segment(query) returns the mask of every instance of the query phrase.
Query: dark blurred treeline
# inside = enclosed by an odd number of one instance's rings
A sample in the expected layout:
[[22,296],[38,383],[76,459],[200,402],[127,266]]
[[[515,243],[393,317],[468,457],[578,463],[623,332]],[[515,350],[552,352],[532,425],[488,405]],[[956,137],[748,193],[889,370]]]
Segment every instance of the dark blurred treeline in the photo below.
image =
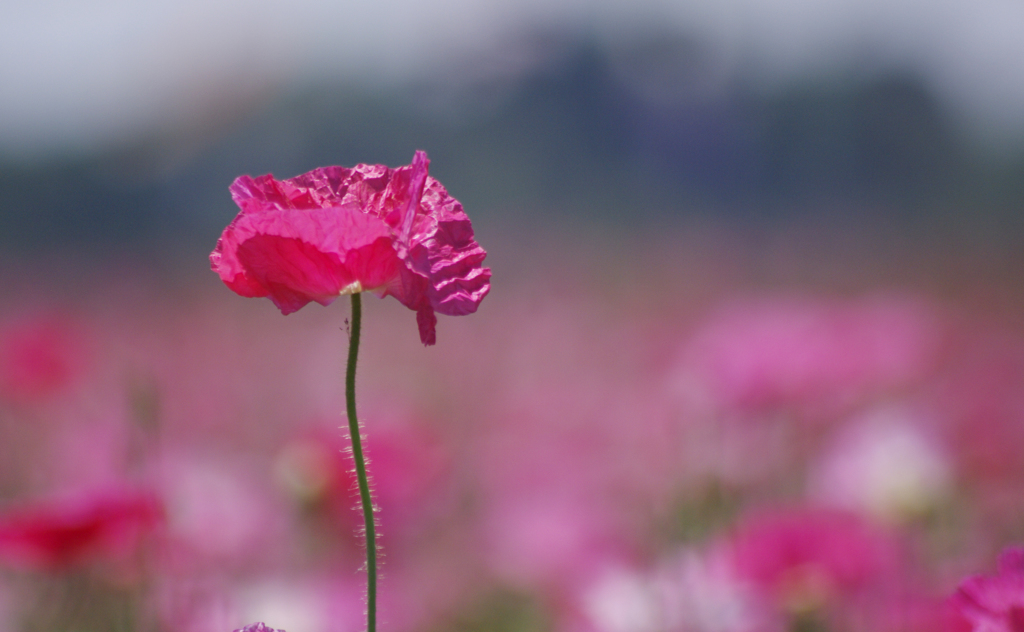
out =
[[667,36],[613,50],[570,38],[557,41],[547,61],[524,73],[474,80],[450,77],[393,89],[318,86],[283,92],[276,100],[260,103],[184,144],[175,138],[159,138],[95,155],[0,163],[0,185],[4,192],[0,223],[0,244],[9,251],[67,244],[81,246],[189,240],[208,246],[235,212],[226,187],[238,174],[271,172],[285,178],[320,165],[365,162],[406,164],[417,147],[429,150],[433,173],[466,205],[474,219],[513,214],[592,218],[615,225],[649,224],[702,213],[742,220],[772,221],[801,215],[877,213],[918,222],[933,217],[952,224],[981,225],[1004,234],[1019,231],[1024,199],[1024,153],[991,155],[966,140],[919,77],[906,73],[865,73],[807,80],[769,91],[718,75],[704,48]]

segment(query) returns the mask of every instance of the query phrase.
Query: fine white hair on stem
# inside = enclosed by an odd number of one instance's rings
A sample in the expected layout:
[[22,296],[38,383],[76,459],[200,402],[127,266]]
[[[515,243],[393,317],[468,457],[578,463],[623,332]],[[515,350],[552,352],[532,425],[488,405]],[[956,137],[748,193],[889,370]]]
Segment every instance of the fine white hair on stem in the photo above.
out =
[[[381,524],[379,516],[381,509],[377,503],[375,479],[372,472],[372,462],[368,448],[369,442],[364,423],[361,419],[358,423],[360,435],[364,446],[363,454],[366,471],[366,479],[371,497],[373,522],[376,533],[375,551],[378,559],[382,559],[384,554],[380,541],[380,533]],[[357,496],[352,508],[358,512],[362,511],[361,502],[358,498],[359,488],[357,473],[349,429],[343,425],[340,429],[349,440],[348,444],[344,446],[341,450],[350,463],[348,471],[353,477],[348,491]],[[362,525],[357,531],[360,543],[365,550],[367,543],[366,525]],[[359,570],[367,570],[366,561]]]

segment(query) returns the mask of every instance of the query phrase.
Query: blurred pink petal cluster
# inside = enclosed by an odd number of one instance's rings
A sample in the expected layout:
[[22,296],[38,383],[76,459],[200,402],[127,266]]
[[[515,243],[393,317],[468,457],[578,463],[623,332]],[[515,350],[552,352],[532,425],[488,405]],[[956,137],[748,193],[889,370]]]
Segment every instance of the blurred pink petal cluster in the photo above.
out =
[[[426,354],[416,338],[393,335],[409,315],[374,301],[366,309],[359,397],[384,544],[381,632],[795,632],[1007,632],[1017,626],[1021,572],[1012,548],[995,576],[966,578],[988,568],[999,551],[1019,540],[1024,504],[1024,329],[1012,314],[923,288],[863,284],[863,292],[758,288],[713,273],[687,276],[656,248],[611,259],[612,247],[586,249],[567,237],[546,249],[534,234],[504,290],[474,319],[452,319],[450,341]],[[1,282],[0,356],[7,365],[0,412],[0,630],[29,624],[42,631],[119,629],[115,613],[132,613],[131,629],[225,632],[260,620],[269,631],[348,632],[363,624],[362,546],[350,455],[344,452],[342,378],[346,335],[332,310],[301,310],[282,323],[278,310],[245,304],[209,276],[172,285],[138,271],[80,281],[81,294],[45,293],[42,279],[25,298]],[[351,195],[378,209],[403,196],[415,164],[397,170],[360,166],[313,186],[259,179],[237,224],[255,222],[266,195],[279,215],[349,207]],[[306,296],[370,279],[370,270],[318,243]],[[399,271],[406,266],[389,223],[378,215],[341,212],[353,226],[365,218],[368,253],[380,243]],[[343,185],[348,185],[335,206],[316,206]],[[240,266],[240,285],[258,279]]]
[[724,403],[745,410],[788,405],[812,416],[833,415],[873,394],[903,388],[924,378],[934,366],[941,333],[940,325],[927,304],[909,297],[877,295],[853,302],[821,301],[806,297],[773,297],[737,301],[723,308],[692,340],[685,351],[686,364],[706,381],[710,394]]

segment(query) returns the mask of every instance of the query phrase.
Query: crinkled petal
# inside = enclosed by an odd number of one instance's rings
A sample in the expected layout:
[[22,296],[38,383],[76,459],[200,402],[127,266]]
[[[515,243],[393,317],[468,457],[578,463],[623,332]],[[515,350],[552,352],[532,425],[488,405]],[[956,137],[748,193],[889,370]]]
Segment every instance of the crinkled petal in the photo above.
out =
[[[425,152],[417,151],[412,164],[397,170],[394,182],[408,181],[406,188],[413,197],[422,178],[422,193],[414,214],[406,214],[401,221],[401,231],[397,238],[396,250],[411,272],[427,281],[425,297],[414,291],[401,295],[391,291],[406,306],[419,311],[425,299],[433,310],[448,315],[464,315],[474,312],[490,288],[490,269],[481,267],[486,253],[475,240],[472,226],[460,203],[449,195],[441,183],[425,174],[429,163]],[[395,210],[402,208],[396,203]],[[395,199],[403,199],[396,194]]]
[[438,312],[449,315],[463,315],[475,312],[477,308],[490,289],[491,269],[481,266],[487,252],[475,241],[472,226],[460,203],[449,195],[444,187],[436,180],[429,179],[421,204],[438,219],[436,231],[423,242],[429,244],[427,259],[429,265],[431,285],[431,303]]
[[258,177],[241,176],[229,187],[232,197],[243,213],[259,213],[274,209],[306,210],[316,208],[351,206],[361,209],[381,196],[387,183],[387,168],[382,165],[358,165],[351,169],[338,166],[322,167],[289,179],[279,181],[269,174]]

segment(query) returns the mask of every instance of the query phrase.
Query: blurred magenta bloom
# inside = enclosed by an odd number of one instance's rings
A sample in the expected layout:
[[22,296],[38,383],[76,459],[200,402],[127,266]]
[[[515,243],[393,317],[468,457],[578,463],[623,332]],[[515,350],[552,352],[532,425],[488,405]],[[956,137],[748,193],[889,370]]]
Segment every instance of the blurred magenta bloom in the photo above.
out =
[[698,332],[685,351],[684,366],[700,376],[718,402],[746,411],[790,406],[816,417],[842,411],[874,394],[905,386],[923,378],[931,368],[940,338],[940,326],[934,310],[926,303],[908,297],[881,295],[846,301],[777,297],[737,302],[720,311]]
[[57,392],[70,384],[79,373],[83,364],[82,344],[72,322],[55,314],[27,314],[23,317],[7,322],[0,329],[0,397],[21,402],[37,400]]
[[131,555],[143,537],[162,523],[164,514],[162,504],[152,493],[145,491],[116,490],[82,495],[57,501],[42,502],[11,511],[0,517],[0,561],[19,568],[34,570],[61,571],[91,559],[122,560]]
[[733,549],[739,574],[765,589],[785,610],[802,611],[818,608],[850,597],[866,589],[874,589],[894,578],[898,569],[898,550],[893,541],[883,532],[853,514],[839,511],[812,509],[798,509],[787,511],[778,510],[752,517],[738,532],[733,542]]
[[1024,632],[1024,548],[1015,547],[1004,550],[998,559],[998,573],[994,576],[974,576],[965,580],[951,599],[952,606],[970,623],[972,632]]
[[893,591],[894,594],[883,595],[866,604],[859,604],[852,617],[849,613],[847,618],[860,622],[856,629],[872,632],[972,632],[972,627],[953,606],[948,599],[943,599],[927,594],[909,594],[899,591]]
[[369,290],[383,297],[391,295],[416,312],[422,343],[435,344],[436,312],[460,316],[474,312],[489,290],[490,269],[481,265],[487,253],[475,242],[472,226],[462,207],[439,182],[428,176],[429,161],[425,152],[416,151],[412,164],[394,169],[381,165],[360,164],[350,169],[338,166],[319,168],[288,180],[278,181],[272,175],[239,177],[229,188],[241,211],[223,233],[211,257],[211,266],[229,288],[245,297],[269,297],[284,314],[292,313],[313,300],[327,306],[339,296]]

